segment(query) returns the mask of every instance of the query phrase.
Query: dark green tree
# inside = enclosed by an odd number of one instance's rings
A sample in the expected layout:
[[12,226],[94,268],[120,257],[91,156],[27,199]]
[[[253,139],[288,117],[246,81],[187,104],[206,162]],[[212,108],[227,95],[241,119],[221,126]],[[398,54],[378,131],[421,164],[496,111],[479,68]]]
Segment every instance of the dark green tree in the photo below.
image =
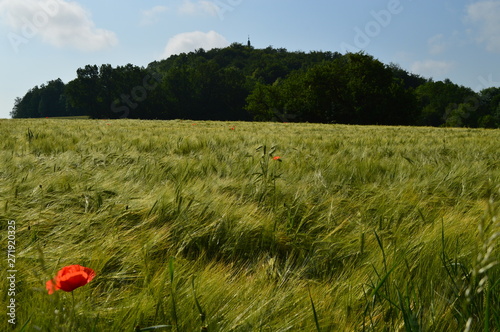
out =
[[60,78],[43,84],[39,87],[37,86],[27,92],[23,98],[16,98],[14,107],[11,113],[12,118],[28,118],[51,117],[58,117],[74,115],[75,109],[67,106],[65,95],[65,85]]
[[64,95],[65,86],[61,79],[57,79],[49,82],[44,86],[40,90],[40,99],[38,107],[38,112],[39,116],[44,117],[55,117],[68,116],[70,110],[67,110]]
[[167,114],[168,118],[187,118],[197,120],[251,120],[249,114],[243,109],[246,95],[248,94],[245,77],[237,67],[221,67],[213,60],[200,59],[195,65],[185,63],[170,70],[165,76],[162,87],[166,96]]
[[10,115],[14,118],[36,118],[40,117],[39,109],[40,97],[40,87],[36,86],[31,89],[21,98],[16,98],[14,107]]
[[94,118],[116,118],[228,120],[296,121],[335,123],[364,124],[494,127],[500,123],[498,88],[486,89],[479,94],[449,81],[435,82],[410,73],[395,64],[386,65],[364,53],[348,53],[344,55],[334,52],[291,52],[283,48],[256,49],[250,45],[234,43],[227,48],[207,50],[199,49],[194,52],[178,54],[163,60],[150,63],[146,68],[130,65],[114,67],[110,65],[88,65],[77,70],[77,77],[66,85],[60,80],[51,81],[28,91],[24,97],[16,99],[11,115],[17,117],[88,115]]
[[88,65],[83,68],[79,68],[77,71],[77,78],[67,84],[65,94],[72,107],[78,108],[84,110],[85,114],[95,118],[104,118],[107,112],[103,104],[99,102],[100,100],[99,94],[101,93],[101,88],[99,80],[99,70],[97,66]]
[[489,128],[500,128],[500,87],[492,87],[484,89],[479,93],[480,105],[478,112],[478,127]]
[[327,61],[305,70],[296,71],[283,80],[275,82],[273,86],[266,88],[259,86],[247,99],[247,109],[260,118],[267,119],[275,114],[292,115],[296,121],[362,124],[410,124],[415,117],[416,109],[416,103],[412,91],[405,89],[402,81],[394,77],[391,70],[372,57],[362,53],[350,54]]
[[421,112],[417,123],[418,125],[439,126],[476,126],[477,118],[477,114],[475,114],[479,107],[479,98],[477,94],[469,88],[455,84],[448,80],[435,82],[430,81],[418,87],[415,91]]

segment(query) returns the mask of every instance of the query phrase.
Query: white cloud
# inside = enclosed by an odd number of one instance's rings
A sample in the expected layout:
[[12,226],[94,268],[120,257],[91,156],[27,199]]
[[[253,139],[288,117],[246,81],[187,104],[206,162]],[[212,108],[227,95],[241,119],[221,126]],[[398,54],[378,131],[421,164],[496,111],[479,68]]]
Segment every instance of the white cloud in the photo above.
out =
[[430,60],[423,61],[418,61],[414,62],[411,66],[411,72],[427,77],[444,76],[448,74],[455,65],[453,62],[442,61]]
[[210,31],[206,33],[199,31],[192,32],[180,33],[169,39],[162,56],[163,58],[167,58],[172,55],[177,54],[190,52],[200,48],[207,50],[215,48],[222,48],[228,46],[229,43],[226,38],[214,31]]
[[500,1],[480,1],[468,6],[466,11],[467,13],[465,20],[476,25],[478,30],[473,32],[478,42],[486,45],[486,49],[491,52],[500,53]]
[[443,34],[439,34],[432,37],[428,40],[429,49],[429,53],[433,55],[444,53],[448,47],[448,43],[444,40],[444,36]]
[[89,12],[76,2],[69,2],[65,0],[0,0],[0,20],[10,28],[12,33],[25,42],[33,38],[41,38],[41,40],[51,45],[58,47],[69,47],[85,51],[96,51],[114,46],[119,42],[114,32],[108,30],[96,28]]
[[159,15],[167,11],[169,7],[161,6],[156,6],[148,10],[143,10],[141,14],[141,20],[140,24],[143,25],[151,25],[157,23],[159,20]]
[[200,0],[193,2],[190,0],[184,0],[183,4],[178,9],[179,13],[187,15],[204,15],[217,16],[218,14],[219,8],[213,1]]

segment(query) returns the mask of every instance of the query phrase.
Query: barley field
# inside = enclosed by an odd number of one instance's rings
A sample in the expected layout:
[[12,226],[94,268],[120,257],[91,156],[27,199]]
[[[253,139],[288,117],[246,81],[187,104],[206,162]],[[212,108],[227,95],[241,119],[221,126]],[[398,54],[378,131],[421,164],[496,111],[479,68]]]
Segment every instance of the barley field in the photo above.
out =
[[[5,314],[0,321],[0,331],[454,331],[500,331],[499,203],[500,199],[500,130],[489,130],[267,123],[58,119],[0,120],[0,235],[3,252],[7,253],[9,235],[15,235],[15,265],[5,268],[8,258],[3,256],[0,287],[4,309],[15,298],[15,326]],[[96,270],[94,280],[70,293],[59,290],[49,296],[44,286],[63,266],[79,264]],[[9,282],[9,270],[15,270],[15,284]],[[13,222],[16,232],[8,233]]]

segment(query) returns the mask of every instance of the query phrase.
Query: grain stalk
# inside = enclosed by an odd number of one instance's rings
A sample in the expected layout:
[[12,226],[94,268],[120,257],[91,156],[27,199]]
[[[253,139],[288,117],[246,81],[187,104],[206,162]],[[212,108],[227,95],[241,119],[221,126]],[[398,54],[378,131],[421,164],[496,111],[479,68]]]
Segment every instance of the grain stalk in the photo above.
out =
[[489,201],[487,212],[481,220],[478,226],[479,247],[475,262],[472,270],[470,276],[469,284],[465,292],[466,301],[464,311],[468,318],[463,332],[469,332],[473,328],[478,329],[482,325],[483,331],[495,331],[500,329],[500,325],[498,319],[500,312],[498,309],[498,288],[500,279],[494,280],[499,275],[494,271],[498,263],[497,243],[500,236],[500,224],[498,218],[498,207],[491,197]]

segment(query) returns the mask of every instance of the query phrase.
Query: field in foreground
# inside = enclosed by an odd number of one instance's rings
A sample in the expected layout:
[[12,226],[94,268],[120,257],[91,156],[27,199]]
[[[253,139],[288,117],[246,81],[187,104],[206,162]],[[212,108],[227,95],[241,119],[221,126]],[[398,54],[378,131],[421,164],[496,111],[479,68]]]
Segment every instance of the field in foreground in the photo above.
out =
[[[497,247],[500,173],[500,130],[488,130],[374,127],[275,123],[169,122],[40,119],[0,121],[0,233],[3,252],[7,251],[8,221],[15,221],[15,271],[16,331],[134,331],[134,327],[167,326],[158,331],[460,331],[500,331],[500,268],[496,263],[500,253]],[[76,263],[96,270],[95,280],[71,293],[60,291],[48,296],[44,285],[62,267]],[[7,269],[2,268],[0,287],[4,309],[10,299]],[[13,329],[5,314],[0,321],[0,330]]]

